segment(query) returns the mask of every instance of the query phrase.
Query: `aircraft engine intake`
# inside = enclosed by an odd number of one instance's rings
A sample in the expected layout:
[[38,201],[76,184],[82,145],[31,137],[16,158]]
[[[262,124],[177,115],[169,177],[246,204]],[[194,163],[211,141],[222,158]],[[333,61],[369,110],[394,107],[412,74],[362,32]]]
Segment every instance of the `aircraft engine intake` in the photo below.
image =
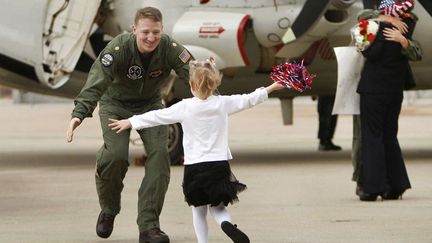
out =
[[185,47],[189,50],[194,57],[198,59],[205,59],[211,56],[215,58],[218,68],[220,69],[245,66],[249,64],[243,45],[245,36],[245,29],[250,16],[242,13],[216,12],[202,11],[189,11],[184,13],[174,26],[172,35],[174,39],[182,43],[188,43]]
[[346,9],[350,7],[350,6],[356,2],[356,0],[332,0],[331,4],[336,8],[339,9]]

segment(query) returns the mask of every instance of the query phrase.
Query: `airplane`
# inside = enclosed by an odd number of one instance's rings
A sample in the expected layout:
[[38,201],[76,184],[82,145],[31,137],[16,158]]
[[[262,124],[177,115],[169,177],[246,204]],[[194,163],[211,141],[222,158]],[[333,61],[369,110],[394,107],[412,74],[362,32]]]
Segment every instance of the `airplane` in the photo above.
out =
[[[333,47],[349,45],[351,41],[350,30],[357,22],[356,15],[362,9],[375,7],[375,0],[207,0],[185,0],[181,1],[159,0],[41,0],[37,1],[29,0],[10,1],[0,0],[0,55],[0,84],[25,91],[63,97],[74,98],[84,84],[91,65],[99,53],[112,37],[126,31],[130,31],[136,9],[146,6],[153,6],[160,9],[164,17],[163,24],[164,32],[186,47],[195,58],[204,59],[212,56],[225,77],[219,90],[221,94],[248,93],[256,88],[270,83],[269,74],[273,66],[289,60],[302,59],[310,71],[317,74],[311,90],[300,93],[290,90],[279,91],[273,96],[281,100],[282,115],[284,124],[293,124],[293,98],[300,95],[318,95],[334,93],[337,79],[337,64]],[[423,61],[412,63],[412,68],[417,84],[417,89],[432,89],[432,63],[432,46],[430,40],[432,36],[430,29],[432,22],[432,2],[427,0],[417,0],[413,11],[420,17],[413,38],[421,43],[424,54]],[[173,74],[167,83],[163,92],[168,105],[191,95],[188,87],[181,82],[176,82]],[[180,125],[170,126],[169,150],[173,164],[179,163],[183,152],[181,142],[182,134]]]

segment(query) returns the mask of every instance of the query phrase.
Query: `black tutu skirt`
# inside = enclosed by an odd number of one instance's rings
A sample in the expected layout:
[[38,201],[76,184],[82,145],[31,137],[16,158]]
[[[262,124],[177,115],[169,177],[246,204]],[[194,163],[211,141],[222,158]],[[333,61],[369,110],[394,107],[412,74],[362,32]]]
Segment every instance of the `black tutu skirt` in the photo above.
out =
[[205,162],[189,165],[185,165],[183,183],[183,192],[185,197],[185,201],[190,205],[199,206],[210,204],[212,206],[216,206],[222,203],[226,206],[230,203],[232,204],[238,200],[237,194],[246,189],[246,185],[239,182],[232,173],[228,161],[217,161],[213,162]]

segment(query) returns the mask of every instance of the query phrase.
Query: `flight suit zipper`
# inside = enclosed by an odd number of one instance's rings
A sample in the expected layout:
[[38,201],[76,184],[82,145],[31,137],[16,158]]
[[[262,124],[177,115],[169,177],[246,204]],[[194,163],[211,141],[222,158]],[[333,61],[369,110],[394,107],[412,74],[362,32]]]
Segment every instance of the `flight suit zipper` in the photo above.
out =
[[154,55],[157,53],[153,53],[153,54],[149,63],[148,67],[145,69],[143,78],[144,78],[142,82],[141,81],[141,85],[140,89],[139,94],[142,95],[143,89],[146,81],[149,81],[147,80],[149,71],[153,65],[156,61],[156,59],[159,59],[159,57]]
[[139,94],[142,95],[142,93],[144,85],[144,82],[145,78],[141,83],[140,85]]

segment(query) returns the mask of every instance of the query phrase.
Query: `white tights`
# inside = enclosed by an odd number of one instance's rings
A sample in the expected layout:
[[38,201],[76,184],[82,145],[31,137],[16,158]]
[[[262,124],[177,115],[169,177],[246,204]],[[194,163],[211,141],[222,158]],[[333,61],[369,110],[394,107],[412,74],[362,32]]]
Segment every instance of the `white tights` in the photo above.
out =
[[231,221],[231,217],[223,203],[216,206],[205,205],[196,207],[192,206],[193,223],[198,243],[208,243],[208,226],[206,218],[208,209],[215,220],[220,226],[223,221]]

